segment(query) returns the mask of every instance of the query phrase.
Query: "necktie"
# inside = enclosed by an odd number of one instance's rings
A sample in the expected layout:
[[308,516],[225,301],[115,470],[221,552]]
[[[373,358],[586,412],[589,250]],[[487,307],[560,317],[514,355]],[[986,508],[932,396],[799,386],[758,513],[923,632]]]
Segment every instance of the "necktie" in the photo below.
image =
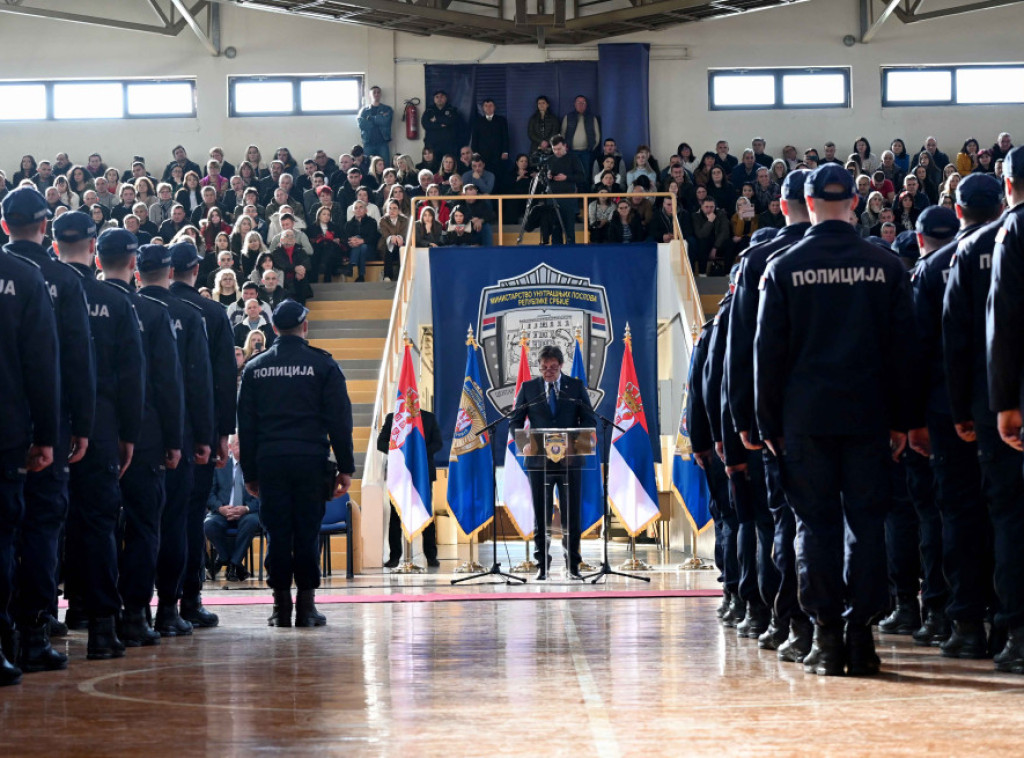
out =
[[556,415],[557,409],[557,404],[555,392],[555,384],[550,382],[548,386],[549,392],[549,405],[552,415],[552,416]]

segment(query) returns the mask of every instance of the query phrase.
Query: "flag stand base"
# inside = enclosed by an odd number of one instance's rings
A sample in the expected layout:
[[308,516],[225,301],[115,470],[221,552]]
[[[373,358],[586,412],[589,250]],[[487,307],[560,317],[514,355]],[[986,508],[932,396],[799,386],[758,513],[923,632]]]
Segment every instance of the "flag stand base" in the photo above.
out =
[[707,567],[704,561],[698,557],[693,557],[683,562],[680,567],[681,570],[699,570]]
[[581,560],[579,564],[578,569],[580,573],[593,572],[598,570],[598,566],[593,565],[589,563],[585,560]]
[[531,558],[530,551],[530,540],[524,540],[525,554],[524,560],[514,565],[510,570],[513,573],[522,573],[527,574],[534,573],[538,571],[539,564]]
[[459,574],[468,573],[476,573],[485,571],[485,569],[475,558],[475,549],[476,543],[474,537],[470,542],[470,555],[468,560],[461,563],[458,567],[454,569],[453,573]]
[[652,567],[643,560],[636,556],[636,547],[635,538],[630,537],[630,558],[618,566],[619,569],[625,571],[651,571]]
[[425,573],[426,569],[423,567],[415,564],[412,559],[412,544],[410,540],[404,540],[404,554],[403,559],[399,565],[390,571],[391,574],[416,574]]

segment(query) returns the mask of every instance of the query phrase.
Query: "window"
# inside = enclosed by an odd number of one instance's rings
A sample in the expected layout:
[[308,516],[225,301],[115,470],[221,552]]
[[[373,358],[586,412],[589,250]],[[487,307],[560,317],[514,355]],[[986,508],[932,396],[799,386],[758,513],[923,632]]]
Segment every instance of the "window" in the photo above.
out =
[[34,120],[45,119],[47,115],[47,96],[45,84],[0,84],[0,120]]
[[781,69],[755,69],[709,70],[709,106],[711,110],[831,108],[850,108],[850,70],[846,68],[785,68]]
[[195,117],[195,79],[175,79],[171,80],[68,80],[13,82],[0,82],[0,121],[51,120],[80,120],[166,117]]
[[229,77],[229,117],[298,115],[356,114],[360,108],[363,83],[363,77],[358,75],[323,75],[311,76]]
[[882,107],[917,106],[923,105],[938,106],[958,105],[1015,104],[1024,103],[1024,65],[1009,64],[996,66],[980,65],[910,67],[882,67]]

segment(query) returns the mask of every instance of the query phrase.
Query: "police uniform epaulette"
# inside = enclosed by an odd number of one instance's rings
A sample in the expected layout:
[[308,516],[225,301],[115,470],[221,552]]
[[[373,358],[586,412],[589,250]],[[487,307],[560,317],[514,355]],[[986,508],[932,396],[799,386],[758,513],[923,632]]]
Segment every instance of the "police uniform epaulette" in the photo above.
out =
[[312,350],[323,355],[327,356],[333,360],[333,355],[328,351],[322,348],[311,345],[307,343],[307,346]]
[[713,317],[709,319],[701,326],[701,330],[707,329],[708,328],[712,326],[714,322],[714,318]]
[[103,284],[115,290],[122,295],[130,300],[130,293],[118,285],[108,281],[102,280]]
[[141,294],[140,297],[150,301],[159,305],[166,309],[168,308],[167,304],[160,300],[149,295]]
[[200,315],[203,315],[203,309],[197,304],[188,300],[183,298],[179,298],[179,302],[181,302],[189,306],[198,311]]

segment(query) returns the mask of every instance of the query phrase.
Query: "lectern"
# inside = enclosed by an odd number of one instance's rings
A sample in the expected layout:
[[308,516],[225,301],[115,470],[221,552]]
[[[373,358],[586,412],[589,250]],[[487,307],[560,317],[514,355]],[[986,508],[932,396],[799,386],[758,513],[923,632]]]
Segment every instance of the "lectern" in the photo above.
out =
[[[579,494],[570,492],[573,487],[580,489],[580,471],[596,469],[599,465],[596,429],[589,427],[575,428],[541,428],[519,429],[515,431],[516,446],[523,456],[524,468],[534,476],[537,472],[543,475],[545,484],[555,479],[560,486],[559,499],[563,523],[564,545],[567,554],[566,569],[570,569],[569,562],[571,558],[570,525],[580,521]],[[544,522],[540,525],[544,532],[541,564],[546,570],[548,562],[550,517],[552,512],[551,489],[545,485]],[[564,483],[565,491],[560,490]]]

